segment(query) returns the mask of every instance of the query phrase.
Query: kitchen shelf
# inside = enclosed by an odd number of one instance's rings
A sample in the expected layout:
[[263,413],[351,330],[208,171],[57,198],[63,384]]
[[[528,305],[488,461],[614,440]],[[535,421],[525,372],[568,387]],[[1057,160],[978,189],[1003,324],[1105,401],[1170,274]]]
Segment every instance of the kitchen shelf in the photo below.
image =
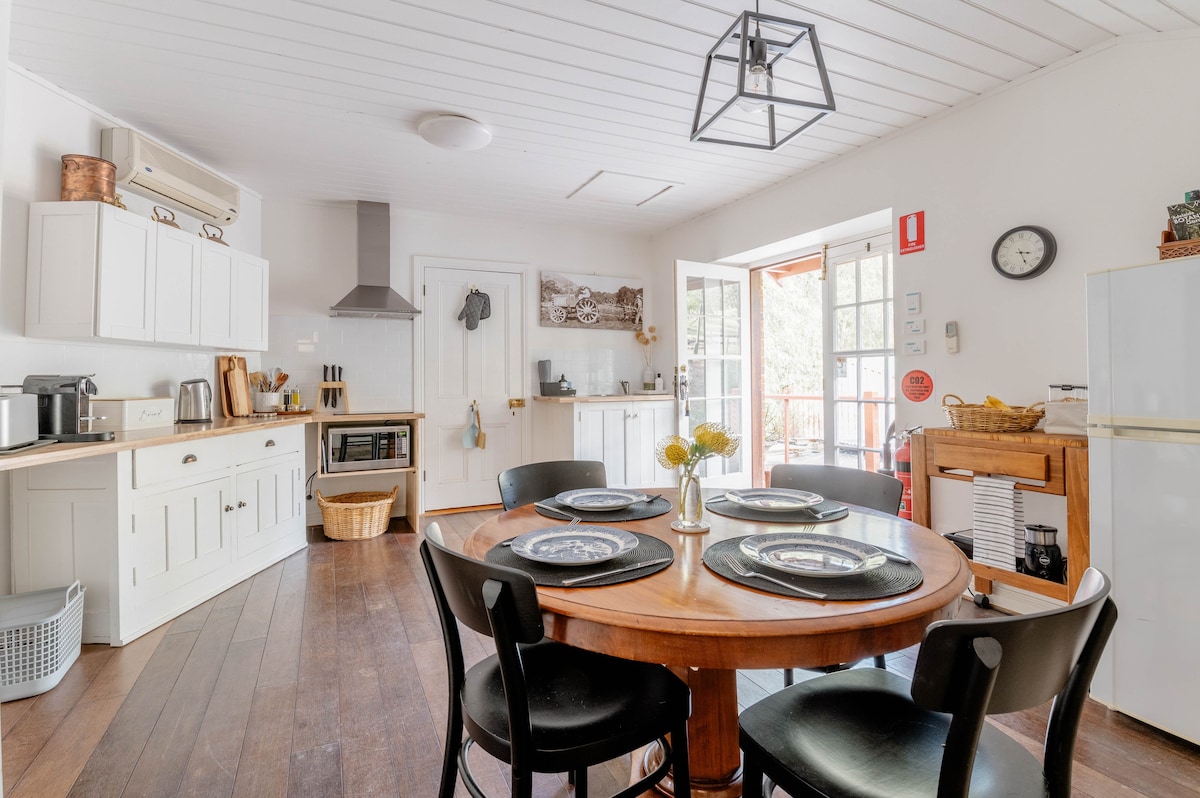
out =
[[942,478],[971,482],[976,474],[1014,477],[1021,490],[1064,496],[1067,510],[1067,585],[1059,584],[1025,574],[1006,571],[975,562],[971,563],[976,592],[990,594],[996,582],[1066,602],[1073,596],[1090,561],[1087,436],[1049,434],[1039,431],[1016,433],[975,432],[942,428],[931,428],[912,436],[913,521],[927,527],[932,527],[930,478]]
[[[405,516],[411,531],[417,532],[421,507],[420,439],[421,420],[425,417],[423,413],[320,413],[312,415],[311,420],[316,423],[318,447],[316,479],[326,479],[391,474],[405,474]],[[342,426],[389,421],[405,421],[410,423],[410,467],[398,468],[329,472],[325,471],[324,445],[326,426]]]

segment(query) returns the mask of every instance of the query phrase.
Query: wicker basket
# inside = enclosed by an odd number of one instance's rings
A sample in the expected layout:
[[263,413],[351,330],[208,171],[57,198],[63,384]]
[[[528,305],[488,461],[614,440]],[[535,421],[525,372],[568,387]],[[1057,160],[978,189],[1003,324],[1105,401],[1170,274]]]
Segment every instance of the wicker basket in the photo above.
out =
[[321,509],[325,536],[337,540],[357,540],[373,538],[385,532],[389,524],[391,508],[398,494],[398,485],[389,492],[354,492],[336,495],[326,499],[318,490],[316,496]]
[[[948,394],[943,399],[942,407],[952,428],[957,430],[991,432],[1022,432],[1034,429],[1044,416],[1044,403],[1039,402],[1027,407],[1015,406],[1006,411],[979,404],[965,404],[958,395]],[[950,404],[950,400],[954,400],[956,404]]]

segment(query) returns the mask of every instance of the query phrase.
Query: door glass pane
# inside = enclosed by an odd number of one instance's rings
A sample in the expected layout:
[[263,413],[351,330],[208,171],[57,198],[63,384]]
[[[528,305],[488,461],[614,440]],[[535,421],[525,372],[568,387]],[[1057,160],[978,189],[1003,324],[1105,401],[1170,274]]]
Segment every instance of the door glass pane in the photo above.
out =
[[852,305],[844,308],[838,308],[835,312],[835,331],[834,349],[839,352],[852,351],[858,348],[856,344],[857,324],[857,306]]
[[839,361],[839,375],[835,384],[835,395],[837,399],[858,399],[859,360],[855,357],[841,357]]
[[836,288],[835,305],[841,306],[851,304],[855,302],[857,294],[856,278],[857,274],[856,261],[848,261],[835,265],[835,282]]
[[886,347],[886,342],[884,305],[880,302],[862,305],[860,309],[860,316],[862,328],[861,348],[865,350],[881,349]]
[[860,261],[861,294],[858,300],[864,302],[877,301],[883,299],[885,295],[884,272],[884,259],[882,255],[878,255]]

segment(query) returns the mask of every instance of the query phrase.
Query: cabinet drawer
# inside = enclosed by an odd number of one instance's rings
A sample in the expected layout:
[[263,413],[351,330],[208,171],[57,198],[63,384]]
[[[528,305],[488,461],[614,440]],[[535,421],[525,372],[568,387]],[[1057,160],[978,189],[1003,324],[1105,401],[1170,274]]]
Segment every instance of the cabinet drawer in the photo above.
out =
[[241,465],[301,451],[303,444],[304,425],[292,425],[252,431],[235,435],[234,462]]
[[942,473],[952,470],[1011,477],[1020,482],[1035,483],[1044,483],[1044,492],[1063,494],[1065,488],[1063,448],[1049,446],[1038,448],[1027,446],[1021,449],[990,448],[965,444],[947,444],[939,441],[933,445],[932,458],[932,473]]
[[230,436],[220,436],[133,450],[133,487],[137,489],[163,484],[180,479],[194,481],[201,475],[230,467],[232,463]]

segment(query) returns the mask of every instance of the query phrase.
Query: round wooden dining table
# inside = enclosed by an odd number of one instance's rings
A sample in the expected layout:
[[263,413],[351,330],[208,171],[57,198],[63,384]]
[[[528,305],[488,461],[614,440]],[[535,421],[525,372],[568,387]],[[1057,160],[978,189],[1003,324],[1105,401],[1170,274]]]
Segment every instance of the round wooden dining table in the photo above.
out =
[[[667,569],[631,581],[607,586],[537,587],[548,637],[563,643],[624,658],[667,665],[690,685],[694,710],[689,723],[689,759],[693,796],[728,798],[741,795],[741,761],[738,739],[737,670],[821,666],[856,661],[918,644],[929,623],[954,616],[970,576],[969,563],[956,546],[931,530],[895,516],[851,505],[848,517],[811,525],[746,521],[705,512],[710,531],[688,535],[671,530],[676,510],[654,518],[613,524],[619,528],[656,537],[672,547],[675,559]],[[780,595],[732,583],[707,568],[702,560],[703,551],[715,542],[748,535],[801,531],[840,536],[879,546],[908,557],[920,567],[924,578],[919,586],[901,595],[869,601],[832,601]],[[480,559],[500,541],[556,524],[528,505],[504,512],[480,524],[464,542],[464,553]],[[634,757],[634,774],[655,763],[656,747]],[[662,495],[676,505],[676,493],[665,490]]]

